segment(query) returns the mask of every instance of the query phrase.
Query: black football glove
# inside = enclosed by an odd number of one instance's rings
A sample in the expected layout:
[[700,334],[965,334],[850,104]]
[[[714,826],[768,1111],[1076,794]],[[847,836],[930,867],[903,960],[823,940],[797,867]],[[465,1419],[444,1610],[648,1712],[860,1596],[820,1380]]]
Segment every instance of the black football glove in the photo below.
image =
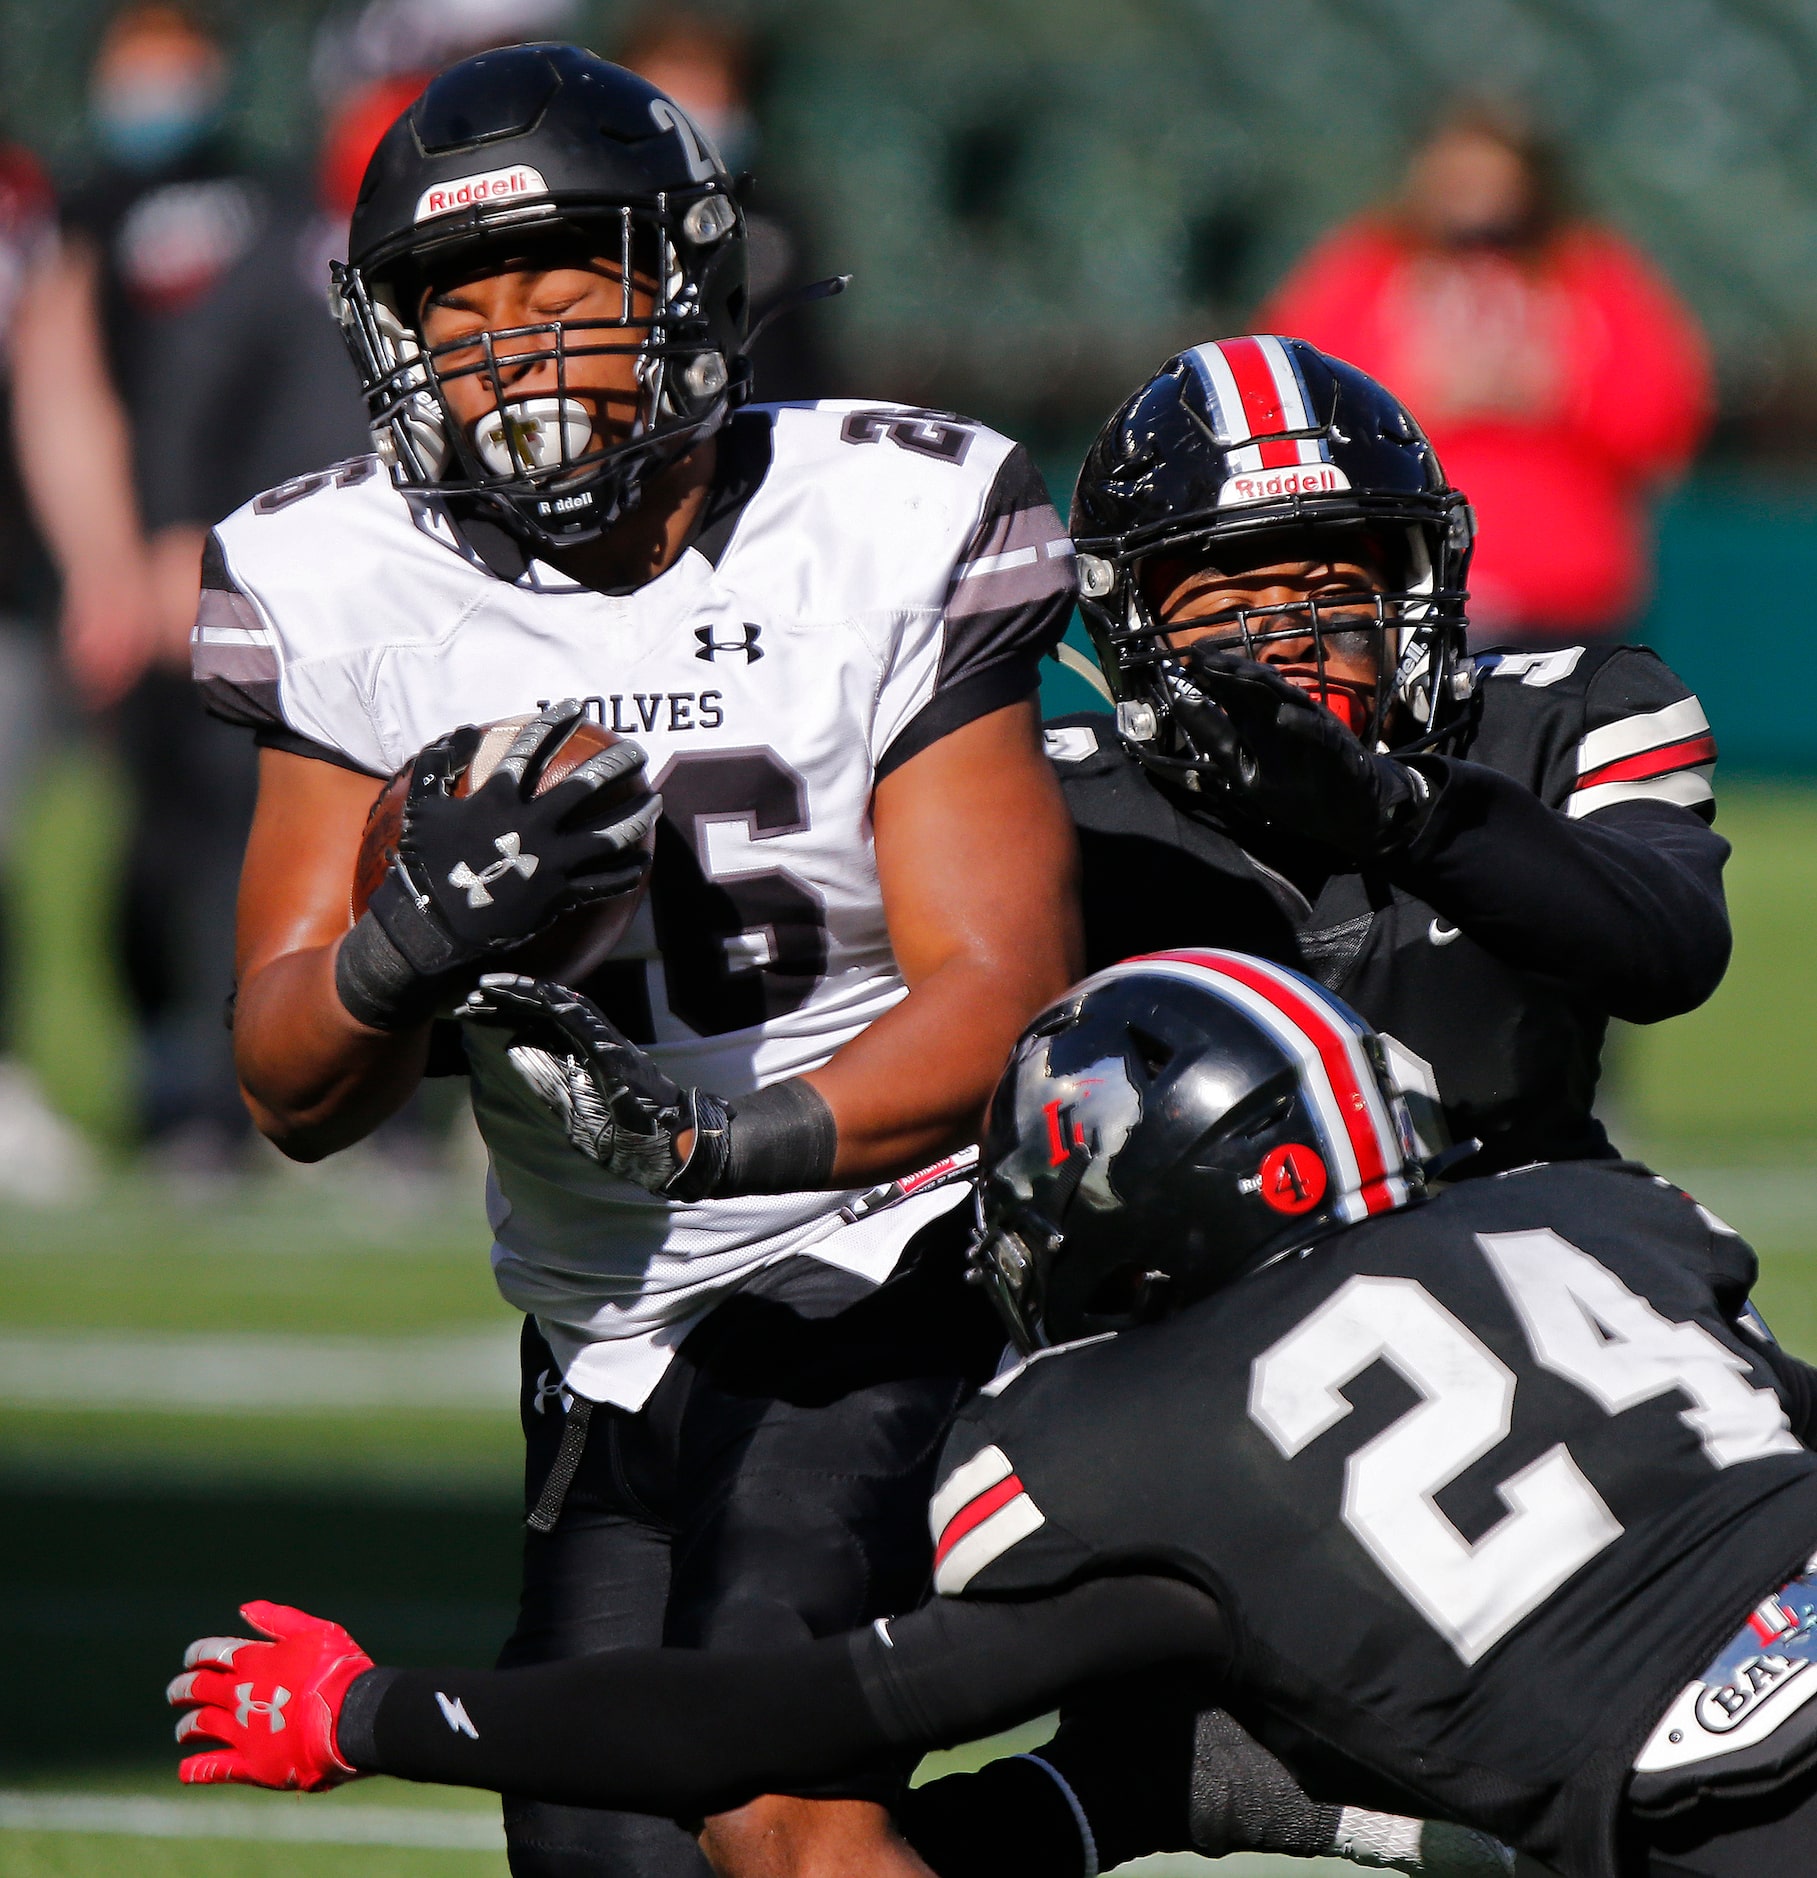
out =
[[[513,1034],[506,1053],[520,1077],[557,1117],[573,1146],[617,1176],[663,1196],[693,1201],[714,1193],[728,1160],[730,1115],[726,1105],[708,1092],[676,1085],[645,1052],[625,1038],[588,998],[559,985],[510,974],[486,974],[457,1013],[464,1020],[506,1026]],[[678,1136],[692,1129],[694,1138],[685,1157],[677,1148]]]
[[1431,792],[1425,777],[1406,764],[1370,751],[1334,714],[1270,667],[1230,651],[1194,645],[1181,656],[1185,684],[1175,684],[1174,714],[1198,753],[1201,782],[1248,820],[1325,845],[1358,864],[1378,859],[1412,840],[1423,823]]
[[[649,864],[643,844],[661,812],[661,799],[641,783],[645,754],[627,739],[591,757],[543,795],[533,793],[544,766],[584,713],[581,704],[568,699],[544,710],[523,727],[482,787],[461,798],[453,790],[482,737],[478,728],[466,726],[430,743],[413,762],[396,859],[337,958],[337,989],[352,1015],[376,1028],[390,1029],[422,1019],[446,994],[452,975],[486,961],[539,933],[572,907],[636,888]],[[631,799],[603,806],[603,794],[623,795],[630,777]]]

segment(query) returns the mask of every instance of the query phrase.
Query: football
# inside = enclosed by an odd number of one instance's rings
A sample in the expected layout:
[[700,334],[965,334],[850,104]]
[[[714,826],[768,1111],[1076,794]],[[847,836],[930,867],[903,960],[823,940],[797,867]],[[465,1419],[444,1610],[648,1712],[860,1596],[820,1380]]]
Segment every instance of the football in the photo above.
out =
[[[609,899],[576,907],[534,938],[498,957],[495,966],[577,987],[598,968],[624,936],[642,901],[648,874],[637,888]],[[395,859],[410,778],[409,764],[386,783],[370,808],[356,863],[350,899],[351,918],[357,921]],[[570,775],[582,762],[621,741],[619,735],[583,717],[547,760],[533,792],[540,796]],[[522,726],[531,720],[528,714],[488,724],[467,768],[456,779],[455,796],[464,797],[487,781]],[[631,802],[643,784],[635,770],[602,799],[609,809]],[[653,851],[653,832],[642,844],[646,853]]]

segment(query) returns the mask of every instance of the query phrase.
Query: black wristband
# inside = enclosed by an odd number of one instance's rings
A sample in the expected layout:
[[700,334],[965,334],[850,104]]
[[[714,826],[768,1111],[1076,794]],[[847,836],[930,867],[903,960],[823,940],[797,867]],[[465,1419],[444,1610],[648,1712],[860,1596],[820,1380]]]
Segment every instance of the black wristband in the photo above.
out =
[[429,913],[427,897],[413,888],[401,865],[396,863],[373,892],[366,911],[383,928],[394,948],[420,978],[437,978],[473,956],[458,949],[443,926]]
[[408,1029],[430,1018],[438,1002],[438,985],[420,974],[398,948],[369,908],[341,941],[335,960],[335,987],[343,1006],[356,1020],[370,1028],[388,1032]]
[[830,1185],[837,1147],[837,1124],[830,1107],[816,1089],[800,1078],[792,1078],[739,1098],[728,1106],[731,1116],[725,1165],[713,1188],[715,1197],[824,1190]]
[[348,1687],[335,1723],[334,1745],[342,1760],[362,1772],[378,1771],[380,1762],[374,1739],[374,1728],[380,1703],[399,1673],[396,1669],[380,1666],[365,1671]]

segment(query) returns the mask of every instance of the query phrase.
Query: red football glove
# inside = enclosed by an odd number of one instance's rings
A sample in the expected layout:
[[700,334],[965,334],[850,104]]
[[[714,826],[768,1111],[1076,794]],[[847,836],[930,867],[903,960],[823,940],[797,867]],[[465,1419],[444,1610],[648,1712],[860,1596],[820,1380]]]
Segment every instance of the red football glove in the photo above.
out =
[[334,1736],[341,1705],[352,1682],[374,1664],[341,1626],[289,1607],[256,1600],[240,1608],[241,1614],[268,1642],[236,1637],[206,1637],[191,1644],[185,1654],[185,1671],[169,1683],[167,1699],[186,1711],[175,1727],[177,1741],[209,1740],[221,1744],[220,1751],[195,1754],[180,1762],[179,1779],[188,1784],[231,1782],[311,1792],[327,1790],[359,1775],[337,1752]]

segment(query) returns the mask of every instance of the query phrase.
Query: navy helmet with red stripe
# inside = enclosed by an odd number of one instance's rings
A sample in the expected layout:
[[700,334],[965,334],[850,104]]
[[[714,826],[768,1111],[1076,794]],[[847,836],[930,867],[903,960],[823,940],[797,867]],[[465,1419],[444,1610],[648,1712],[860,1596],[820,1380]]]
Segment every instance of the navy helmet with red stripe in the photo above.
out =
[[1333,1231],[1423,1197],[1424,1181],[1405,1104],[1392,1086],[1380,1040],[1347,1005],[1298,972],[1239,953],[1198,949],[1134,958],[1093,976],[1036,1019],[1022,1036],[993,1098],[982,1155],[975,1267],[1023,1351],[1129,1326],[1176,1309],[1281,1255],[1301,1250]]
[[1465,656],[1465,582],[1473,541],[1472,513],[1406,406],[1369,375],[1297,338],[1253,334],[1192,347],[1171,359],[1115,412],[1094,442],[1076,485],[1070,528],[1079,553],[1081,611],[1118,706],[1118,728],[1133,753],[1162,764],[1194,755],[1170,708],[1180,677],[1140,573],[1155,557],[1232,572],[1253,565],[1287,529],[1303,545],[1310,536],[1333,560],[1356,560],[1360,535],[1384,572],[1380,586],[1286,606],[1234,609],[1218,619],[1248,656],[1262,656],[1270,642],[1313,638],[1322,686],[1329,638],[1372,631],[1377,678],[1367,715],[1339,709],[1369,746],[1402,748],[1435,740],[1470,694],[1470,669]]

